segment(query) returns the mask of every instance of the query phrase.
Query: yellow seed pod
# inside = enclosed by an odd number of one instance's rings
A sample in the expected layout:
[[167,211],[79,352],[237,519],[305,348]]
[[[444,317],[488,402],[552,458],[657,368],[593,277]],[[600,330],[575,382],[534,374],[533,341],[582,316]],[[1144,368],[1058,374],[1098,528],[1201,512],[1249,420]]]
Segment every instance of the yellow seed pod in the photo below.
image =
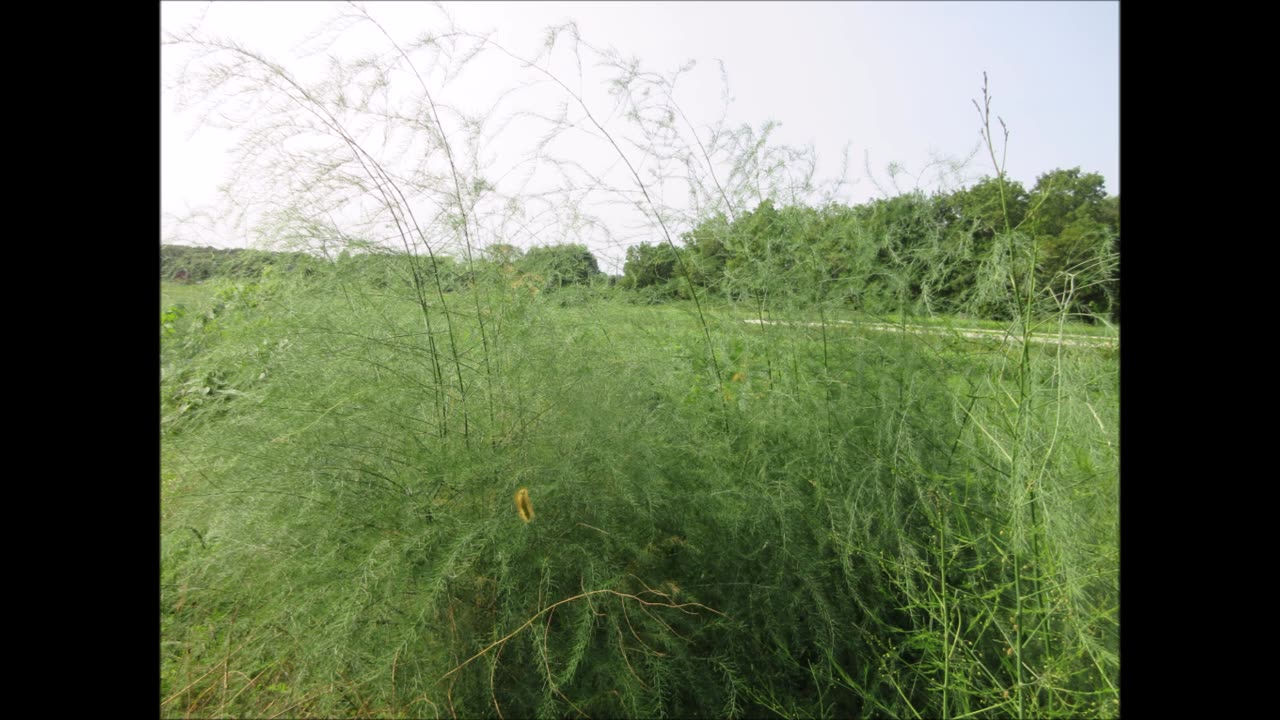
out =
[[515,502],[519,516],[526,523],[530,522],[534,517],[534,513],[527,488],[520,488],[515,497]]

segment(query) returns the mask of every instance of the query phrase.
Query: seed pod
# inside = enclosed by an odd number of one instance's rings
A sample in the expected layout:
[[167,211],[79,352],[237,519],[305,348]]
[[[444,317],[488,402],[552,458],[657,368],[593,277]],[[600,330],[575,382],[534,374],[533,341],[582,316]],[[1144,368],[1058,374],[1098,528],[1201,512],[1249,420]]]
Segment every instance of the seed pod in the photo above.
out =
[[515,497],[515,501],[520,518],[527,523],[533,519],[534,513],[527,488],[520,488]]

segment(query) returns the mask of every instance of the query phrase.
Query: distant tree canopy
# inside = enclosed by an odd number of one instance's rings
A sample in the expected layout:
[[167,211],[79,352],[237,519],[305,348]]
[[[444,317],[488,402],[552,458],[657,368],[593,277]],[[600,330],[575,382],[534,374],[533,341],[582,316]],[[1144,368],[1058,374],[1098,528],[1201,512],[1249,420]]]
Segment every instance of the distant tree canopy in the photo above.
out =
[[214,276],[245,277],[257,277],[267,265],[275,265],[284,271],[311,266],[319,261],[315,258],[298,252],[274,252],[241,248],[221,248],[172,245],[161,245],[161,279],[196,282],[206,280]]
[[[1084,174],[1078,167],[1070,170],[1056,170],[1039,176],[1031,196],[1040,204],[1029,224],[1031,232],[1041,253],[1038,268],[1045,282],[1056,293],[1089,312],[1102,313],[1110,310],[1117,315],[1118,265],[1112,267],[1112,254],[1119,252],[1119,197],[1110,198],[1105,194],[1103,176],[1094,173]],[[1111,285],[1104,280],[1113,273],[1115,284]]]
[[413,263],[405,254],[374,249],[369,243],[355,242],[356,253],[344,248],[332,262],[304,253],[161,245],[161,280],[197,282],[214,277],[258,277],[265,267],[273,265],[282,270],[327,267],[337,279],[365,283],[375,288],[408,291],[414,287],[415,275],[431,289],[437,281],[445,292],[450,292],[481,282],[487,277],[519,275],[519,285],[543,291],[597,282],[610,285],[610,279],[599,270],[597,260],[584,244],[537,247],[525,251],[508,244],[496,244],[486,247],[475,261],[470,263],[438,252],[431,256],[418,256]]
[[547,288],[555,288],[570,285],[586,284],[598,276],[602,275],[596,259],[586,246],[581,244],[564,244],[531,248],[514,261],[514,266],[520,271],[540,277]]
[[675,251],[666,243],[651,244],[643,243],[627,248],[624,267],[623,288],[638,289],[662,285],[676,279],[678,259]]
[[[1032,282],[1050,308],[1086,316],[1119,318],[1120,197],[1106,195],[1102,176],[1074,168],[1043,173],[1029,190],[1017,182],[986,177],[964,189],[929,196],[915,191],[854,206],[832,203],[824,207],[784,206],[766,200],[734,217],[715,213],[681,234],[679,248],[664,242],[638,244],[627,249],[622,277],[606,278],[590,250],[583,244],[550,245],[523,250],[507,243],[490,244],[470,263],[443,255],[417,264],[419,273],[437,273],[445,290],[472,284],[489,272],[520,276],[520,285],[544,291],[596,282],[642,293],[651,301],[687,298],[691,290],[736,300],[803,303],[838,301],[876,313],[900,310],[943,312],[1001,319],[1013,316],[1011,281]],[[164,245],[161,250],[161,278],[200,281],[215,275],[257,275],[267,263],[287,268],[323,261],[305,254]],[[342,253],[335,264],[341,272],[358,274],[383,288],[398,282],[411,288],[414,272],[403,255],[372,252]]]
[[[680,236],[690,282],[708,292],[734,298],[759,297],[787,298],[799,302],[837,299],[876,312],[904,308],[999,318],[1011,316],[1009,279],[1029,267],[1034,249],[1035,271],[1031,278],[1048,303],[1072,313],[1119,318],[1119,196],[1106,196],[1101,175],[1074,169],[1045,172],[1029,191],[1017,182],[986,177],[966,189],[930,196],[915,192],[849,206],[836,203],[820,208],[801,206],[777,207],[769,199],[731,220],[722,214],[708,218]],[[624,286],[639,289],[669,281],[678,267],[669,247],[639,245],[628,251]]]

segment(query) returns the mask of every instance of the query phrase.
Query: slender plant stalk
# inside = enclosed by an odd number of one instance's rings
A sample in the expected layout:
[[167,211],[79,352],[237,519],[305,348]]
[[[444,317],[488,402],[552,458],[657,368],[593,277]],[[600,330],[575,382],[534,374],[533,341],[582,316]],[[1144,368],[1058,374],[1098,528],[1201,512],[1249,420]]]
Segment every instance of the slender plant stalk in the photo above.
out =
[[[517,56],[488,38],[462,32],[463,35],[477,39],[496,48],[525,66],[536,70],[548,78],[576,101],[590,122],[608,141],[627,168],[643,195],[668,244],[680,267],[692,297],[712,364],[717,389],[722,385],[724,378],[700,298],[690,272],[674,241],[663,217],[650,195],[646,184],[627,155],[612,136],[597,119],[580,95],[567,86],[560,78],[544,68]],[[725,430],[728,431],[728,405],[723,393],[716,391],[721,400]]]
[[[471,239],[469,214],[462,193],[460,177],[452,149],[441,122],[437,106],[427,85],[407,54],[384,28],[362,7],[353,2],[349,2],[365,19],[376,27],[401,56],[412,72],[423,92],[428,104],[448,162],[454,191],[453,196],[460,216],[466,257],[469,271],[474,275],[473,243]],[[490,353],[489,342],[478,292],[473,292],[476,316],[481,338],[491,428],[495,418],[495,413],[492,386],[493,382],[493,371],[490,364]],[[464,437],[467,436],[465,425],[466,421],[464,416]],[[459,378],[460,386],[463,381]]]

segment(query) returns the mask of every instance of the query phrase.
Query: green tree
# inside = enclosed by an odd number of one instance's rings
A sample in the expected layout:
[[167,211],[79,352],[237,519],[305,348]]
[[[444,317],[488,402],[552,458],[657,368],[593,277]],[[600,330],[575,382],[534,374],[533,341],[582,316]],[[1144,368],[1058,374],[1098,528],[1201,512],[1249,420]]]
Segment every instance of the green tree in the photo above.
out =
[[670,246],[665,243],[654,244],[642,243],[627,249],[623,281],[624,287],[631,289],[639,289],[666,284],[678,277],[678,259]]
[[1006,241],[997,242],[997,237],[1006,231],[1005,210],[1009,216],[1009,229],[1017,229],[1025,222],[1030,210],[1030,195],[1020,182],[1005,179],[1003,194],[997,178],[986,176],[970,187],[934,197],[935,219],[941,227],[941,238],[927,273],[932,305],[938,311],[969,314],[984,317],[1005,317],[1007,311],[1003,290],[993,282],[996,275],[1003,275],[1007,266],[1009,245]]
[[1084,218],[1099,223],[1103,222],[1106,197],[1103,177],[1096,173],[1083,173],[1080,167],[1069,169],[1056,169],[1039,176],[1031,191],[1031,203],[1035,210],[1029,222],[1032,234],[1036,236],[1058,236],[1071,223]]
[[729,242],[732,226],[724,214],[720,213],[703,221],[692,230],[683,234],[681,238],[684,244],[685,256],[693,282],[701,287],[714,289],[719,287],[723,280],[725,269],[730,253]]
[[1095,173],[1084,173],[1078,168],[1057,169],[1039,176],[1031,194],[1033,213],[1027,224],[1037,244],[1038,260],[1037,265],[1038,283],[1060,303],[1066,302],[1068,311],[1092,316],[1110,313],[1118,270],[1119,203],[1108,201],[1102,175]]
[[584,244],[564,244],[531,248],[516,263],[517,268],[522,272],[542,277],[545,289],[589,283],[593,277],[601,274],[596,258]]
[[733,295],[759,297],[767,295],[771,289],[785,286],[783,280],[794,258],[787,251],[784,235],[785,228],[783,216],[775,207],[772,200],[766,199],[758,204],[754,210],[741,214],[733,223],[727,239],[727,255],[724,270],[726,290]]
[[942,198],[940,202],[947,224],[956,226],[971,234],[975,239],[990,240],[995,234],[1005,229],[1004,208],[1008,208],[1010,227],[1015,228],[1022,224],[1027,216],[1031,200],[1031,196],[1021,183],[1006,178],[1002,203],[1000,185],[996,178],[984,177],[969,188],[960,190]]
[[863,300],[866,307],[875,311],[911,309],[921,295],[928,256],[938,241],[939,224],[932,199],[918,192],[873,201],[858,208],[856,214],[862,229],[863,241],[872,243],[874,250],[874,263],[866,280]]
[[1119,195],[1108,197],[1104,202],[1102,210],[1103,220],[1112,230],[1114,234],[1113,250],[1115,257],[1115,264],[1112,282],[1109,289],[1112,306],[1112,320],[1118,323],[1120,319],[1120,204]]

